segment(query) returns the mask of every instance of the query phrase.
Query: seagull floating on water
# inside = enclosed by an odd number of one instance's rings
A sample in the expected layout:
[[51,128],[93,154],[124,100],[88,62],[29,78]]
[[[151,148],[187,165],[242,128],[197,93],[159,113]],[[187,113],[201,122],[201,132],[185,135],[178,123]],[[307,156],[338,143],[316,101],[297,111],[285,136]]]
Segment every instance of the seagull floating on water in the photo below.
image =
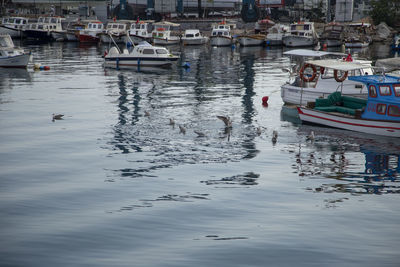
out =
[[175,121],[171,118],[169,120],[169,125],[175,126],[173,125],[175,125]]
[[149,117],[150,115],[150,114],[148,111],[144,111],[144,116]]
[[232,126],[232,122],[229,116],[217,116],[217,118],[221,119],[224,123],[227,128],[231,128]]
[[186,130],[183,126],[179,125],[180,133],[185,134],[186,134]]
[[57,120],[61,120],[64,118],[61,118],[65,115],[61,114],[54,114],[53,112],[52,116],[52,120],[54,121]]
[[206,135],[202,132],[194,130],[194,131],[197,135],[197,137],[206,137]]
[[275,144],[277,142],[278,132],[274,130],[272,134],[272,142]]

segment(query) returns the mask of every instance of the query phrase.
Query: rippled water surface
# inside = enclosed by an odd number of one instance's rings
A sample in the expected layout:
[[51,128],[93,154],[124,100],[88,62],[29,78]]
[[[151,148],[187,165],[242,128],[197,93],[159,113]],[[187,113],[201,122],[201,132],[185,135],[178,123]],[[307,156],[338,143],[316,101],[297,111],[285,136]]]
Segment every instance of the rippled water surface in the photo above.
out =
[[[101,56],[105,47],[56,43],[52,44],[22,44],[32,51],[35,62],[50,66],[50,71],[0,69],[0,266],[399,266],[400,180],[400,140],[303,125],[297,121],[294,110],[282,106],[279,87],[289,78],[281,69],[289,66],[289,58],[282,55],[282,49],[250,48],[171,47],[182,54],[182,61],[171,69],[145,72],[103,69]],[[386,48],[373,47],[355,53],[370,58],[394,56]],[[228,116],[232,119],[232,130],[226,129],[219,115]],[[52,113],[64,113],[64,119],[52,121]],[[312,129],[317,136],[313,142],[305,140]],[[262,96],[269,96],[269,105],[265,108],[261,103]],[[278,132],[277,143],[271,141],[273,130]],[[190,69],[180,68],[181,62],[190,62]]]

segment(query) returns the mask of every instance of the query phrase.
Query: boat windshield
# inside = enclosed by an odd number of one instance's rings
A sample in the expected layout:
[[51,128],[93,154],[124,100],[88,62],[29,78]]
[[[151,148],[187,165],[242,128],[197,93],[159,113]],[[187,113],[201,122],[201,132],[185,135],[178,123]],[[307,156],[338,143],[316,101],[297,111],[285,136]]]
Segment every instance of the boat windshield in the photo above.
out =
[[156,53],[159,54],[168,54],[167,50],[165,49],[156,49]]

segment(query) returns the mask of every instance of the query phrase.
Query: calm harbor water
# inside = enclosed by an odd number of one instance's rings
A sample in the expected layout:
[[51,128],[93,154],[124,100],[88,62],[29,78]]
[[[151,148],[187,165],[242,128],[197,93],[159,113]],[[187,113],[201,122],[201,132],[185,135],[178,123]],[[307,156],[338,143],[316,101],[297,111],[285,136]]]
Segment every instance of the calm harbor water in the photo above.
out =
[[[281,69],[289,66],[289,59],[282,55],[282,48],[246,48],[174,47],[170,50],[182,52],[182,61],[171,69],[146,72],[103,69],[101,56],[105,47],[87,46],[71,43],[21,44],[32,51],[34,61],[51,67],[50,71],[0,69],[0,266],[399,266],[400,180],[400,140],[303,125],[295,118],[293,110],[283,107],[279,87],[289,78]],[[363,57],[375,59],[394,56],[386,46],[375,45],[367,49],[354,52]],[[230,116],[233,122],[232,131],[227,131],[218,115]],[[61,113],[65,115],[63,120],[52,121],[52,113]],[[260,104],[262,96],[269,96],[269,104],[266,108]],[[312,142],[305,140],[312,129],[317,138]],[[278,132],[277,143],[270,141],[274,130]],[[190,62],[190,70],[179,67],[182,62]],[[169,118],[175,119],[175,125],[169,125]],[[179,126],[185,127],[186,132],[182,133]],[[205,133],[200,138],[195,131]]]

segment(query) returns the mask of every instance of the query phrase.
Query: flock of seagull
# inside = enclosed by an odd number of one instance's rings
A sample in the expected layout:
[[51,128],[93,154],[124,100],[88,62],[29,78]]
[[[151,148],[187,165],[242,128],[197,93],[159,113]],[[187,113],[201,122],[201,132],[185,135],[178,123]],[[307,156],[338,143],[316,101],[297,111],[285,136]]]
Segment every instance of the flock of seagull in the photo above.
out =
[[[228,140],[229,142],[230,132],[231,128],[232,130],[232,121],[229,116],[215,116],[219,119],[224,122],[225,128],[225,132],[228,133]],[[278,137],[278,132],[275,130],[273,130],[271,140],[274,145],[277,141]],[[63,114],[54,114],[53,112],[52,117],[52,121],[58,120],[62,120],[64,116]],[[311,131],[309,135],[306,138],[307,141],[314,141],[315,138],[314,131]],[[194,130],[194,133],[196,133],[198,137],[206,137],[206,134],[197,130]],[[181,134],[186,134],[186,129],[183,125],[178,125]],[[259,137],[262,133],[262,129],[261,127],[257,127],[256,132]],[[175,122],[171,117],[169,120],[169,125],[174,126],[175,126]],[[150,113],[148,111],[144,111],[144,116],[146,117],[150,117]]]

